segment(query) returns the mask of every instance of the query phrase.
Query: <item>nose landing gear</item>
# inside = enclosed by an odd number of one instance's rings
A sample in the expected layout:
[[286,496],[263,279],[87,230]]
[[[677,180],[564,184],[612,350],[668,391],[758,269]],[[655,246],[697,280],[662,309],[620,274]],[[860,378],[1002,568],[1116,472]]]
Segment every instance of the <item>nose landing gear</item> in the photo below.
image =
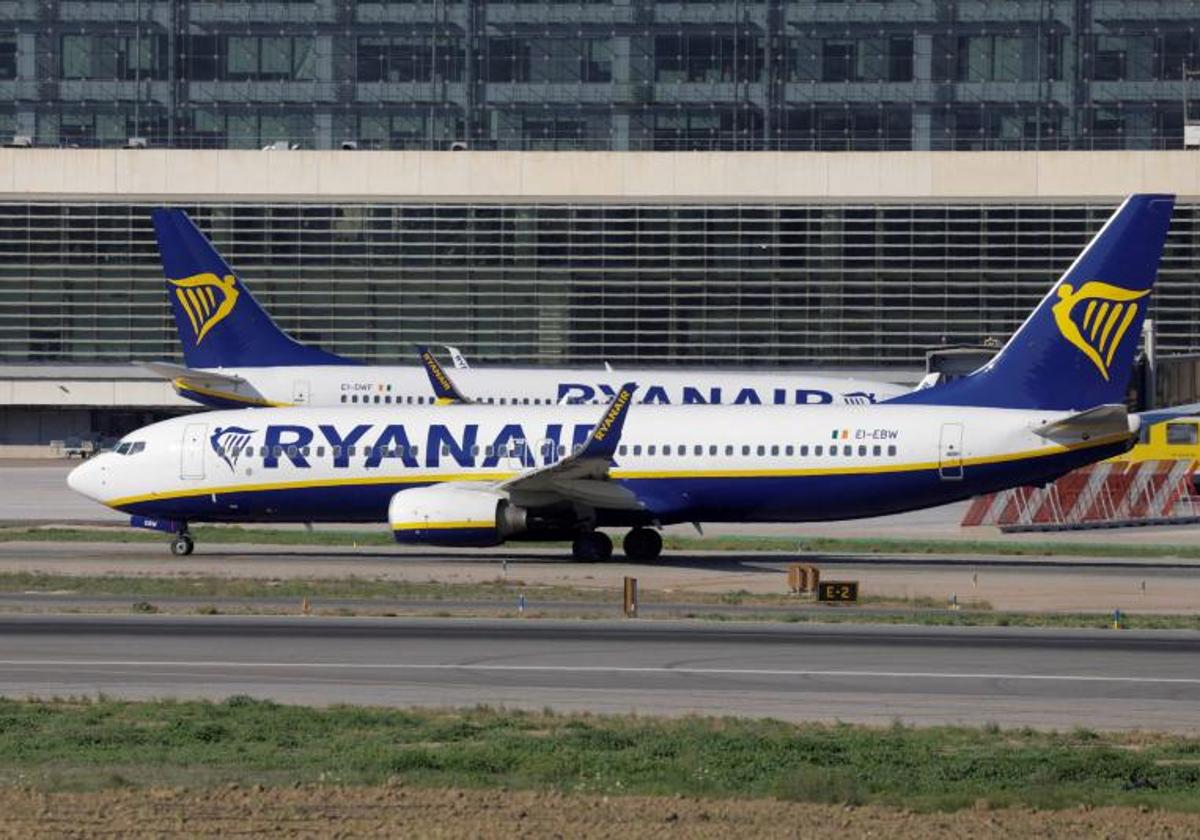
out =
[[194,549],[194,540],[191,535],[186,532],[182,532],[175,535],[172,539],[170,546],[171,553],[176,556],[186,556],[191,554]]

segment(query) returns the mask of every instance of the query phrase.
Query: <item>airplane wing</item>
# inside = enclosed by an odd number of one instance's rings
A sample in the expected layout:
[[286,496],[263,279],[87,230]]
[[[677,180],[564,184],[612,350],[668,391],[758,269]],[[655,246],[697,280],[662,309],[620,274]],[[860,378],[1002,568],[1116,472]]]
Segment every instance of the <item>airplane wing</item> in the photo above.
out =
[[142,367],[172,382],[179,380],[207,388],[232,387],[247,381],[239,376],[206,370],[199,370],[172,363],[162,362],[139,362],[135,361],[134,364]]
[[498,487],[520,502],[543,503],[554,500],[565,500],[614,509],[641,509],[642,505],[633,493],[609,481],[609,475],[637,384],[630,382],[622,386],[600,420],[580,447],[555,463],[531,469],[500,483]]
[[470,404],[474,401],[463,395],[427,347],[417,346],[417,350],[422,364],[426,371],[438,405],[455,404]]

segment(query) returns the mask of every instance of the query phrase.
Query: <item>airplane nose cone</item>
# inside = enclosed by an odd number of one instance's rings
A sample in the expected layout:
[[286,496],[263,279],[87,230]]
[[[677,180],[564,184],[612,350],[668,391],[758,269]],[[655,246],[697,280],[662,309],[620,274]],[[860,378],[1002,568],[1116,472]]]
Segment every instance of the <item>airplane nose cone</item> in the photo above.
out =
[[68,488],[92,500],[101,501],[101,496],[103,491],[105,466],[99,461],[105,456],[101,455],[85,461],[71,471],[67,477]]

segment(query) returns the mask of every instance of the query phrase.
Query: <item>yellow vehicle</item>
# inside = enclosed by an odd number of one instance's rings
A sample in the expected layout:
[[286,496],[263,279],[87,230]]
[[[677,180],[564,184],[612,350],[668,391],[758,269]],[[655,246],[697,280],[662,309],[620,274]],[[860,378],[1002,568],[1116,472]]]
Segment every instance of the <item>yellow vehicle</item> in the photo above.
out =
[[1152,460],[1185,460],[1192,461],[1200,459],[1200,417],[1184,417],[1160,423],[1141,430],[1139,441],[1132,449],[1125,453],[1108,459],[1112,462],[1135,463]]

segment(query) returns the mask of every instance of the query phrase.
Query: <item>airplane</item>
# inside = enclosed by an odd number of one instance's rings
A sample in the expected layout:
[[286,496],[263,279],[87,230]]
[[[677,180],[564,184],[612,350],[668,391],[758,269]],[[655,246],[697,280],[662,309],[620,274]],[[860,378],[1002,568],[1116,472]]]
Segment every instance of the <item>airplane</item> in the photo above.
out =
[[[213,408],[358,405],[420,405],[430,403],[422,367],[367,365],[296,341],[275,324],[230,266],[182,209],[157,209],[151,212],[170,301],[186,364],[157,361],[138,363],[170,381],[180,396]],[[783,371],[732,371],[640,369],[642,402],[680,404],[727,403],[746,405],[784,404],[872,403],[909,391],[907,386],[856,378]],[[460,384],[480,402],[503,405],[552,405],[565,402],[600,404],[610,402],[622,380],[607,364],[604,371],[579,368],[469,368],[459,349],[448,346]]]
[[1122,204],[997,355],[971,375],[875,405],[769,406],[764,407],[634,405],[638,384],[629,380],[600,412],[586,405],[504,406],[470,403],[453,406],[344,406],[222,411],[161,421],[127,435],[114,451],[96,456],[76,468],[67,479],[72,490],[132,516],[131,524],[169,532],[174,553],[191,553],[190,522],[387,522],[399,544],[484,547],[519,539],[571,540],[575,559],[609,559],[613,542],[600,528],[627,528],[622,548],[631,560],[652,560],[662,551],[659,526],[692,522],[802,522],[869,517],[930,507],[1014,486],[1042,483],[1132,447],[1142,423],[1159,422],[1163,413],[1129,414],[1123,403],[1140,332],[1171,218],[1172,195],[1133,195]]

